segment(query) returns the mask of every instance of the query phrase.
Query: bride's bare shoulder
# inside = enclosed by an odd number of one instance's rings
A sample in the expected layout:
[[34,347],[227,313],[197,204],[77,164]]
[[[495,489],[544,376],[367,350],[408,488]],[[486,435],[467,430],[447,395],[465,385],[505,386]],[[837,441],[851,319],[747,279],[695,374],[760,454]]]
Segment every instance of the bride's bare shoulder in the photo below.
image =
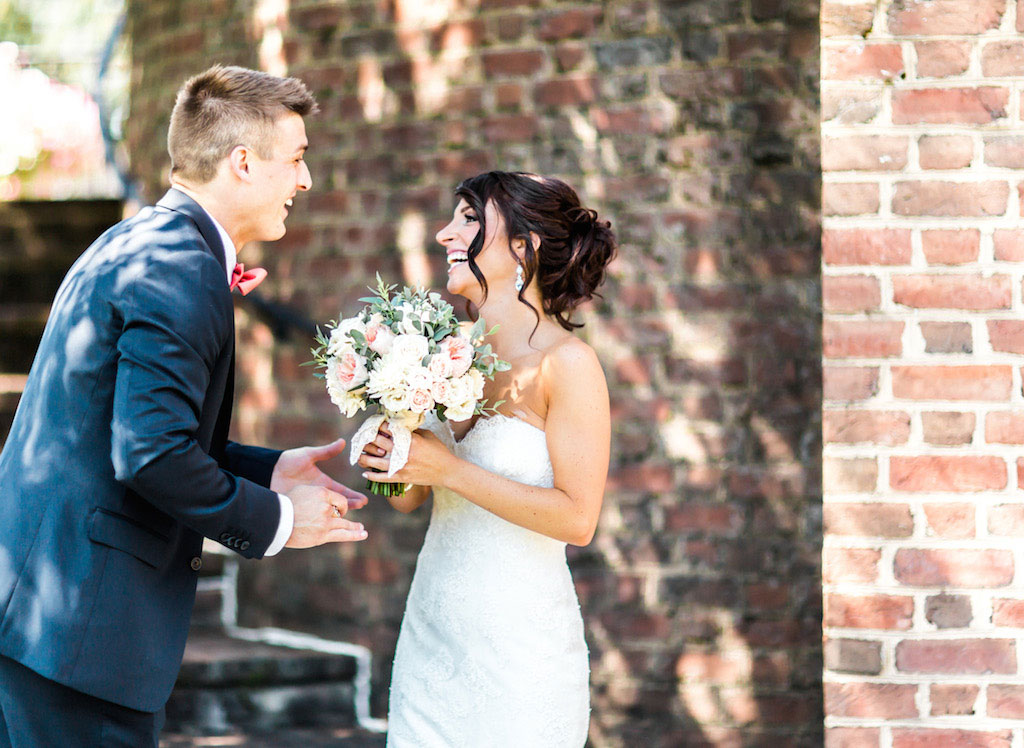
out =
[[540,373],[548,391],[570,382],[585,387],[590,384],[595,384],[599,381],[604,387],[604,375],[597,354],[591,346],[570,333],[566,333],[554,340],[545,348],[540,367]]

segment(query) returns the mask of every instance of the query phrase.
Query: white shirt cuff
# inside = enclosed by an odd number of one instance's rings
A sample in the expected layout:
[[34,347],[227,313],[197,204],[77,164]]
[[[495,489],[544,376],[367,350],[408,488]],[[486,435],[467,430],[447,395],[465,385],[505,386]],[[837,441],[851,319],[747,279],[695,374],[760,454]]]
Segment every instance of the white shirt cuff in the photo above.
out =
[[291,535],[294,523],[294,509],[291,500],[286,496],[282,494],[277,494],[279,499],[281,508],[279,525],[274,538],[264,554],[264,557],[274,556],[283,548]]

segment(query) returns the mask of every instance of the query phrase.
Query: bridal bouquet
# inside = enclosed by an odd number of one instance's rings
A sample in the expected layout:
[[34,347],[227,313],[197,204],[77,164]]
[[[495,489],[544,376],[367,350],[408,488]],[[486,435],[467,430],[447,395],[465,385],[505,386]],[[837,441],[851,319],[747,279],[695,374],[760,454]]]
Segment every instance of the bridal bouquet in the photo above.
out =
[[[381,425],[386,421],[394,442],[388,472],[389,478],[406,464],[413,431],[419,427],[429,412],[434,412],[439,420],[463,421],[497,407],[487,408],[483,398],[484,379],[493,379],[494,372],[508,370],[509,364],[498,359],[483,339],[494,330],[486,332],[481,318],[464,334],[451,306],[436,293],[419,288],[396,292],[397,286],[385,284],[378,274],[374,296],[359,299],[367,304],[356,316],[327,323],[325,332],[318,328],[312,363],[324,371],[314,375],[325,380],[331,400],[347,418],[370,408],[377,412],[363,423],[351,439],[351,464],[355,464],[365,445],[374,439]],[[385,496],[403,495],[405,485],[369,482],[368,489]]]

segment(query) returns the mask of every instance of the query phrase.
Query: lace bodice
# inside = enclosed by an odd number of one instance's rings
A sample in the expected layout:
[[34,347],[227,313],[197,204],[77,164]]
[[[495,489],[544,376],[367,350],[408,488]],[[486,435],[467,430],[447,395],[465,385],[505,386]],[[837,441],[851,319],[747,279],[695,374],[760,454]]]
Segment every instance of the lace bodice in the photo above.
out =
[[[388,746],[582,746],[586,739],[589,711],[588,660],[578,602],[565,559],[565,544],[504,520],[451,491],[438,488],[434,494],[430,524],[418,562],[400,634],[392,682]],[[460,456],[496,474],[528,485],[553,486],[553,474],[544,432],[520,419],[501,415],[480,419],[457,443],[448,426],[431,419],[425,425]]]

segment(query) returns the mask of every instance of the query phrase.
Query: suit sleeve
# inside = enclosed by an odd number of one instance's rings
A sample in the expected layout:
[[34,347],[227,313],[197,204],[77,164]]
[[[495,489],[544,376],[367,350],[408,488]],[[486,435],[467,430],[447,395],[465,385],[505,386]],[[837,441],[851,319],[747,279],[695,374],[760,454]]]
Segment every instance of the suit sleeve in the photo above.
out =
[[[278,529],[281,508],[277,495],[261,484],[226,471],[197,443],[197,433],[214,363],[233,332],[231,305],[219,264],[204,250],[189,251],[179,246],[164,252],[161,259],[130,280],[122,298],[123,322],[120,336],[112,418],[112,457],[116,478],[151,503],[201,534],[218,540],[229,534],[240,539],[238,551],[248,558],[262,557]],[[268,454],[262,458],[237,457],[261,466],[260,470],[243,471],[269,483]]]
[[265,487],[269,487],[273,470],[282,451],[262,447],[250,446],[228,441],[223,454],[219,461],[220,466],[232,474],[243,477]]

